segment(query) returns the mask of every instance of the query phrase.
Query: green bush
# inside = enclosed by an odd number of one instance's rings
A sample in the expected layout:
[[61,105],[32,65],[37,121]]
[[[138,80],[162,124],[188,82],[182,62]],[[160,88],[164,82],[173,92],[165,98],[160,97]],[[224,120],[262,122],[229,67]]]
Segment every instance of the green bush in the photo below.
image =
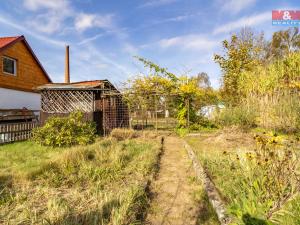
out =
[[229,107],[222,110],[216,117],[216,123],[221,125],[222,126],[232,126],[234,125],[239,126],[243,128],[251,128],[256,126],[256,113],[254,109],[252,108],[247,108],[243,106],[238,106],[234,107]]
[[33,135],[32,140],[42,145],[56,147],[62,147],[76,145],[85,145],[94,142],[95,138],[96,127],[93,122],[85,122],[83,119],[83,112],[73,112],[67,117],[52,117],[48,119],[46,123],[43,127],[35,128],[32,132]]

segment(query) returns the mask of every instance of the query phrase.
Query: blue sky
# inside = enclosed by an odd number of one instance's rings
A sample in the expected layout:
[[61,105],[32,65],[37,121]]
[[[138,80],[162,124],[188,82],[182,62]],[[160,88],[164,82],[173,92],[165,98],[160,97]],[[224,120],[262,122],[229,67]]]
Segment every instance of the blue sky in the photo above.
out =
[[271,22],[271,10],[276,9],[300,9],[300,4],[295,0],[286,1],[266,0],[230,0],[226,1],[216,0],[205,1],[199,0],[91,0],[7,0],[1,2],[0,11],[0,36],[9,36],[24,35],[54,82],[62,82],[64,75],[64,53],[66,44],[70,44],[71,70],[71,81],[102,79],[108,79],[118,86],[129,78],[145,71],[142,65],[132,57],[136,55],[144,57],[157,63],[175,73],[194,75],[200,72],[207,72],[214,87],[218,87],[221,72],[217,64],[213,63],[213,54],[222,52],[221,42],[231,34],[246,26],[252,26],[257,32],[264,31],[266,37],[270,38],[273,31],[286,27],[272,27]]

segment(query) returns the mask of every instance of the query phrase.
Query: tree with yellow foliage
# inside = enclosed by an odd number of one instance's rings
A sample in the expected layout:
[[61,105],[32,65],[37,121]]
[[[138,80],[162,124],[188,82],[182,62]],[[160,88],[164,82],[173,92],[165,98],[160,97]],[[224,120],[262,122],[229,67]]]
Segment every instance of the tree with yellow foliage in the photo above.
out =
[[[204,97],[208,96],[210,100],[215,100],[213,90],[208,84],[209,82],[208,77],[189,77],[185,75],[178,76],[150,61],[140,57],[136,57],[139,61],[143,63],[146,68],[149,68],[149,74],[135,77],[127,82],[127,88],[125,92],[125,95],[132,106],[142,108],[145,110],[150,107],[168,103],[168,106],[172,108],[176,118],[177,118],[179,128],[187,128],[190,123],[196,122],[197,117],[196,112],[200,110],[201,104],[209,102],[209,100]],[[207,85],[201,86],[204,82]],[[205,78],[203,82],[203,78]]]

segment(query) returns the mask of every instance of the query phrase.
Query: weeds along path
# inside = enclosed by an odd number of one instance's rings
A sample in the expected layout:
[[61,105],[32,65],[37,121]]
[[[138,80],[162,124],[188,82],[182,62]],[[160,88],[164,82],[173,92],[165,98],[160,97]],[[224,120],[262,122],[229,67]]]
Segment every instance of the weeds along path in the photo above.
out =
[[164,148],[164,152],[161,158],[159,171],[156,180],[153,181],[150,188],[152,197],[149,211],[146,220],[146,224],[161,225],[166,224],[164,225],[170,224],[174,225],[179,224],[189,225],[190,224],[195,224],[197,219],[197,208],[192,195],[196,188],[196,184],[190,180],[195,176],[192,165],[184,148],[184,142],[179,138],[170,136],[165,138]]

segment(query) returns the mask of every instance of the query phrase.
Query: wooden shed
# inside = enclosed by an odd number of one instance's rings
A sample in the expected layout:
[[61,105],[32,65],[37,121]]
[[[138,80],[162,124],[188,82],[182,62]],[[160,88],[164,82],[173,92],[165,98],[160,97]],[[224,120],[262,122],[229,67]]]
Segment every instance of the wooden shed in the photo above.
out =
[[128,106],[124,102],[121,93],[107,80],[94,80],[92,81],[87,81],[68,83],[56,83],[48,84],[38,87],[41,94],[41,121],[42,125],[50,116],[67,116],[70,112],[77,111],[83,111],[86,121],[94,121],[97,126],[97,132],[100,134],[105,135],[109,134],[112,129],[129,126]]

